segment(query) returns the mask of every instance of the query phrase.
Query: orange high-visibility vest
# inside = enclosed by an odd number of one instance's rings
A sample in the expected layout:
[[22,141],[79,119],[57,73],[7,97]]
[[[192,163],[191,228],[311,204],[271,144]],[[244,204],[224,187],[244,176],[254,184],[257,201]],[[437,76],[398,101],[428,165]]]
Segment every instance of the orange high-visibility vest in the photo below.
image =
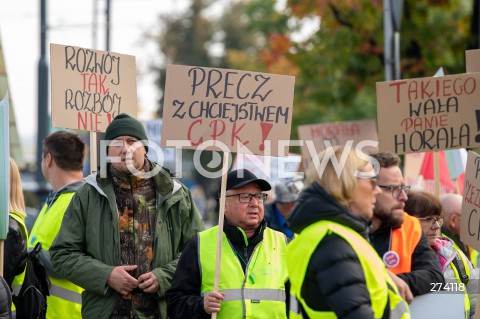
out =
[[400,228],[392,230],[391,237],[391,246],[390,250],[396,252],[399,258],[398,264],[394,268],[389,268],[388,263],[386,263],[387,269],[396,274],[406,273],[411,272],[412,256],[415,249],[419,242],[422,235],[422,229],[419,221],[417,218],[404,213],[404,220]]

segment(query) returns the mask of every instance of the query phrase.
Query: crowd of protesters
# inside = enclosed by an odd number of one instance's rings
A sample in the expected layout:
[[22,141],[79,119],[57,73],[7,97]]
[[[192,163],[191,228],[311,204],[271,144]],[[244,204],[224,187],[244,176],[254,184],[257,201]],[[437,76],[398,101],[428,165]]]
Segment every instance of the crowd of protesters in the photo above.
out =
[[[107,127],[106,134],[108,162],[101,164],[97,173],[84,177],[82,173],[85,146],[76,134],[62,131],[51,134],[43,142],[41,169],[52,189],[30,233],[25,226],[25,207],[18,168],[10,159],[10,207],[8,235],[5,244],[4,275],[0,284],[0,318],[209,318],[213,313],[219,318],[410,318],[409,304],[418,296],[431,293],[432,283],[443,285],[451,281],[464,286],[464,318],[474,318],[478,282],[477,253],[459,240],[461,195],[440,198],[422,191],[410,191],[404,180],[398,156],[389,152],[373,153],[366,157],[340,147],[330,147],[321,152],[305,172],[305,177],[282,180],[274,185],[245,169],[230,171],[226,179],[225,198],[218,198],[224,212],[223,231],[216,226],[206,229],[190,190],[166,169],[147,159],[148,141],[143,124],[126,114],[119,114]],[[35,287],[43,282],[49,285],[43,302],[25,292],[27,284]],[[336,166],[341,158],[346,159],[340,172]],[[268,192],[274,189],[275,201],[269,201]],[[221,247],[221,258],[217,259],[217,246]],[[327,164],[319,169],[319,162]]]

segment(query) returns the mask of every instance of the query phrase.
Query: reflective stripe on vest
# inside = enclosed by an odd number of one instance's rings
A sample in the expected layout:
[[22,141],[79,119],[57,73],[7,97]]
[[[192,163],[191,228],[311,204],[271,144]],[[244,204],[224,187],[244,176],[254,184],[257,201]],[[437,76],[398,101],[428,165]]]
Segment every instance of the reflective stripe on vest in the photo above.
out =
[[390,311],[390,317],[391,319],[396,318],[402,318],[407,319],[405,318],[410,318],[409,309],[406,302],[402,299],[401,301],[396,304],[393,308],[391,306]]
[[[49,250],[59,230],[66,210],[75,192],[68,192],[60,195],[51,206],[47,210],[47,205],[44,206],[39,214],[30,234],[29,250],[33,249],[38,242],[42,242],[42,254],[47,253],[46,255],[49,256]],[[68,313],[68,318],[81,318],[81,294],[84,289],[65,279],[57,278],[49,276],[51,284],[50,291],[50,296],[47,296],[47,318],[62,318]]]
[[404,214],[404,219],[402,226],[392,231],[391,246],[391,250],[395,252],[399,255],[399,264],[394,268],[386,267],[395,274],[407,273],[411,271],[411,257],[422,236],[422,229],[418,219],[405,213]]
[[[287,273],[285,261],[286,253],[286,239],[284,234],[267,228],[264,232],[263,241],[257,245],[248,263],[248,267],[244,273],[238,258],[234,253],[231,245],[223,232],[222,249],[219,285],[219,291],[225,293],[225,298],[222,302],[220,311],[216,318],[239,318],[239,314],[242,314],[241,318],[286,318],[285,289],[284,285],[287,279]],[[215,267],[216,246],[218,235],[218,225],[199,234],[199,263],[202,276],[201,295],[213,290]],[[254,275],[254,283],[249,278],[250,274]]]
[[299,302],[297,298],[294,295],[290,294],[289,303],[289,312],[290,310],[289,317],[290,319],[303,318],[300,308]]
[[[223,301],[228,301],[248,299],[259,300],[269,300],[285,302],[286,298],[285,291],[280,289],[223,289],[218,292],[224,294],[224,298]],[[202,297],[204,294],[202,292]]]
[[49,290],[49,292],[51,296],[55,296],[74,303],[81,304],[81,302],[82,304],[81,293],[75,292],[56,285],[52,284]]
[[[333,311],[317,311],[309,307],[301,295],[301,290],[310,260],[313,253],[325,235],[332,233],[336,234],[345,240],[352,248],[355,252],[359,260],[363,270],[366,282],[365,283],[369,292],[374,318],[382,318],[388,305],[390,306],[390,319],[406,319],[410,318],[408,307],[405,301],[401,298],[393,281],[387,271],[382,261],[373,248],[366,240],[353,230],[337,223],[325,221],[321,221],[307,227],[294,239],[290,243],[287,248],[287,265],[291,286],[290,293],[298,299],[304,310],[311,319],[320,318],[324,319],[337,318]],[[290,308],[290,314],[292,318],[300,318],[298,307]]]
[[[396,306],[395,307],[390,309],[390,317],[388,318],[408,318],[410,317],[405,315],[409,312],[409,310],[406,303],[404,302],[398,302]],[[290,294],[290,309],[289,318],[292,319],[302,319],[303,317],[302,313],[300,309],[299,301],[294,295]],[[334,314],[332,318],[337,318]]]
[[[18,284],[12,284],[13,295],[17,296],[19,295],[23,284],[23,280],[22,279],[22,283]],[[23,274],[24,276],[24,273]]]

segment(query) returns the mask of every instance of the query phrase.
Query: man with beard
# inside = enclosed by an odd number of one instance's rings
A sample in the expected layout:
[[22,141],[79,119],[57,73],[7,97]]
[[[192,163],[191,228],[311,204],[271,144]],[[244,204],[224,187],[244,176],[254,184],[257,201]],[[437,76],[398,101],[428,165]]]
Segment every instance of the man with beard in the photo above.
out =
[[422,233],[422,229],[418,220],[404,212],[404,208],[410,186],[405,185],[402,172],[399,166],[400,160],[397,155],[387,152],[369,154],[380,163],[380,170],[378,174],[378,185],[382,191],[377,197],[369,236],[370,242],[384,262],[388,270],[393,274],[394,280],[406,282],[414,297],[431,292],[432,284],[445,282],[439,267],[438,261],[430,247],[426,236]]

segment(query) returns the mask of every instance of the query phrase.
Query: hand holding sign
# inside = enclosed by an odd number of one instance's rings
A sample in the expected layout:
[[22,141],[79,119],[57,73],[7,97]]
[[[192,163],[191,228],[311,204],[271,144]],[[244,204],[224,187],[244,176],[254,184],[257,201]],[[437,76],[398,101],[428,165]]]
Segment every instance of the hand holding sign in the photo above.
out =
[[[278,155],[280,146],[276,142],[283,140],[289,141],[293,108],[294,77],[241,71],[172,65],[168,64],[163,112],[162,147],[181,147],[201,150],[208,146],[217,151],[219,147],[223,152],[222,180],[220,190],[220,206],[213,291],[218,292],[219,285],[227,175],[230,151],[263,155]],[[207,312],[218,311],[218,306],[206,305]],[[216,312],[212,312],[212,318],[216,318]],[[282,143],[283,147],[289,146]]]

